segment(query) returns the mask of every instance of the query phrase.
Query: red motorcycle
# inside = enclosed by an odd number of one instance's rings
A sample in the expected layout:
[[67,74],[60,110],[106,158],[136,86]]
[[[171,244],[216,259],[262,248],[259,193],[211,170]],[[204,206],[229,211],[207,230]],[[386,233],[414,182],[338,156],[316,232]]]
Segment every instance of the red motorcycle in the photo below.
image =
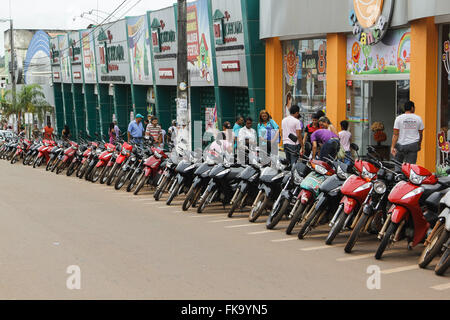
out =
[[23,157],[30,147],[32,143],[27,139],[21,139],[18,144],[17,147],[16,151],[10,162],[12,164],[16,163],[19,159],[19,158]]
[[367,201],[371,191],[377,178],[377,174],[380,169],[379,165],[369,160],[356,160],[354,166],[359,175],[352,175],[346,180],[341,189],[341,193],[343,197],[337,210],[330,223],[331,229],[326,239],[326,244],[331,245],[335,238],[343,229],[347,227],[351,229],[358,220],[362,213],[364,203]]
[[71,163],[72,162],[79,147],[80,146],[76,143],[71,141],[69,147],[64,151],[64,155],[62,159],[58,165],[56,170],[56,174],[58,174],[65,170]]
[[48,162],[50,158],[50,152],[56,144],[53,140],[43,140],[43,144],[40,148],[39,146],[38,152],[39,152],[37,157],[33,163],[33,168],[39,167],[42,165],[43,161]]
[[76,176],[81,179],[82,179],[87,169],[91,158],[96,149],[100,146],[97,142],[91,142],[86,149],[83,154],[83,158],[81,162],[81,165],[77,168],[76,172]]
[[102,152],[99,156],[98,161],[96,165],[92,170],[91,175],[91,180],[94,184],[95,183],[102,177],[107,169],[107,167],[116,149],[116,146],[112,144],[106,142],[105,146],[106,150]]
[[115,180],[119,173],[122,166],[131,155],[133,148],[133,146],[125,142],[124,142],[120,148],[120,152],[116,159],[115,158],[115,163],[108,164],[108,170],[105,174],[104,178],[107,184],[107,185],[111,185]]
[[163,172],[162,167],[163,169],[162,162],[169,157],[160,149],[155,147],[151,147],[152,154],[149,158],[144,161],[144,169],[141,175],[138,180],[136,190],[134,191],[134,195],[137,195],[144,186],[146,184],[150,184],[156,187],[158,181]]
[[425,217],[423,207],[426,208],[426,201],[428,197],[434,193],[445,189],[448,183],[448,179],[439,180],[436,176],[426,169],[417,165],[411,164],[402,164],[402,171],[408,180],[399,182],[393,189],[389,195],[388,200],[393,204],[389,210],[387,218],[379,235],[381,242],[375,255],[375,259],[380,259],[389,244],[399,241],[403,234],[408,240],[408,249],[412,249],[425,239],[430,224]]

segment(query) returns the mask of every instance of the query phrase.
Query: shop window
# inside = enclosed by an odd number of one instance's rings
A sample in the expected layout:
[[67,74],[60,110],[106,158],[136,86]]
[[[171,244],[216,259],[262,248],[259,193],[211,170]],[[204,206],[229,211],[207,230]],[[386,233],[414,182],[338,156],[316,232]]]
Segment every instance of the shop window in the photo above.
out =
[[312,114],[320,110],[325,111],[326,103],[326,39],[311,39],[309,40],[295,40],[283,42],[283,117],[289,115],[289,111],[287,105],[287,96],[292,94],[292,105],[299,105],[303,122],[306,123],[310,121]]

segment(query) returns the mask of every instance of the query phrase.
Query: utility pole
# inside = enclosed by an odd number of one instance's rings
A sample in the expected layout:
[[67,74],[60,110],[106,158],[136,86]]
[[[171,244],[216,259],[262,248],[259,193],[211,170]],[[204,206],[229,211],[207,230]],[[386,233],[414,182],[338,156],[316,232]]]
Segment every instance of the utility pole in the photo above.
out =
[[186,0],[177,0],[178,17],[177,26],[178,43],[177,66],[177,123],[182,126],[180,133],[185,137],[188,149],[190,144],[189,115],[189,104],[188,89],[189,85],[187,61],[187,9]]
[[[10,17],[9,22],[10,20],[10,46],[11,66],[10,71],[11,75],[12,87],[12,102],[13,108],[15,107],[16,103],[16,89],[15,68],[15,53],[14,44],[13,25],[13,21]],[[19,129],[21,119],[20,118],[20,112],[18,116],[19,117],[18,122],[18,130],[20,130],[20,127]]]

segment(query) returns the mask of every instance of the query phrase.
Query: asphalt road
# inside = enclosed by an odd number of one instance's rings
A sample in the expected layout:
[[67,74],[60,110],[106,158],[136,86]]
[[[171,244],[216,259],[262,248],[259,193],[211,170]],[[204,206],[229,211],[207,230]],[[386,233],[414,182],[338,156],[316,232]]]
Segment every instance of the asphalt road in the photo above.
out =
[[[180,198],[170,207],[165,206],[165,201],[155,202],[148,190],[137,196],[63,174],[58,176],[53,173],[0,160],[0,299],[420,299],[450,299],[450,276],[437,277],[432,270],[419,270],[416,264],[423,246],[410,251],[406,251],[406,243],[399,243],[389,250],[382,261],[377,261],[372,257],[378,242],[371,236],[363,236],[351,255],[345,254],[342,248],[346,238],[340,234],[332,247],[324,245],[327,227],[315,231],[306,240],[298,240],[296,235],[286,237],[284,229],[288,222],[284,220],[276,231],[266,231],[264,217],[254,225],[246,219],[247,213],[237,213],[235,218],[229,220],[220,206],[208,208],[202,216],[192,211],[185,213],[180,210]],[[68,290],[67,283],[69,266],[79,266],[81,289]],[[381,270],[380,289],[368,290],[368,267],[373,265]]]

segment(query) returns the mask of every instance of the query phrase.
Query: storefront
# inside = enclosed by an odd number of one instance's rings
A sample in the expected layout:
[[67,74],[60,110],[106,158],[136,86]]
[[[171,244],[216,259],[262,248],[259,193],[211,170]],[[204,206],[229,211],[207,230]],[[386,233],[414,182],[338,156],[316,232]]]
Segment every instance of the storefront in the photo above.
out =
[[52,75],[52,81],[55,103],[56,124],[52,124],[57,132],[61,131],[65,123],[64,108],[62,96],[61,72],[60,53],[58,41],[58,37],[50,38],[50,55]]
[[[444,36],[439,39],[439,23],[450,14],[450,2],[437,0],[432,3],[414,0],[381,1],[377,0],[365,1],[349,0],[342,6],[342,2],[321,0],[309,2],[307,11],[302,10],[302,2],[279,3],[268,0],[261,0],[261,21],[260,26],[261,38],[266,40],[266,101],[273,114],[285,114],[286,95],[291,92],[294,104],[299,104],[307,120],[309,113],[324,107],[327,115],[336,127],[345,119],[350,122],[353,139],[364,153],[368,145],[376,146],[385,158],[389,156],[395,117],[402,112],[404,103],[410,98],[416,105],[416,113],[422,117],[426,128],[418,162],[434,171],[437,161],[437,133],[441,127],[448,126],[448,74],[441,73],[441,88],[438,93],[438,61],[442,61],[442,55],[445,51]],[[441,35],[449,35],[442,25]],[[438,54],[438,41],[444,47]],[[384,134],[371,131],[384,128]],[[319,45],[327,47],[325,55]],[[325,71],[321,72],[323,64],[325,60]]]

